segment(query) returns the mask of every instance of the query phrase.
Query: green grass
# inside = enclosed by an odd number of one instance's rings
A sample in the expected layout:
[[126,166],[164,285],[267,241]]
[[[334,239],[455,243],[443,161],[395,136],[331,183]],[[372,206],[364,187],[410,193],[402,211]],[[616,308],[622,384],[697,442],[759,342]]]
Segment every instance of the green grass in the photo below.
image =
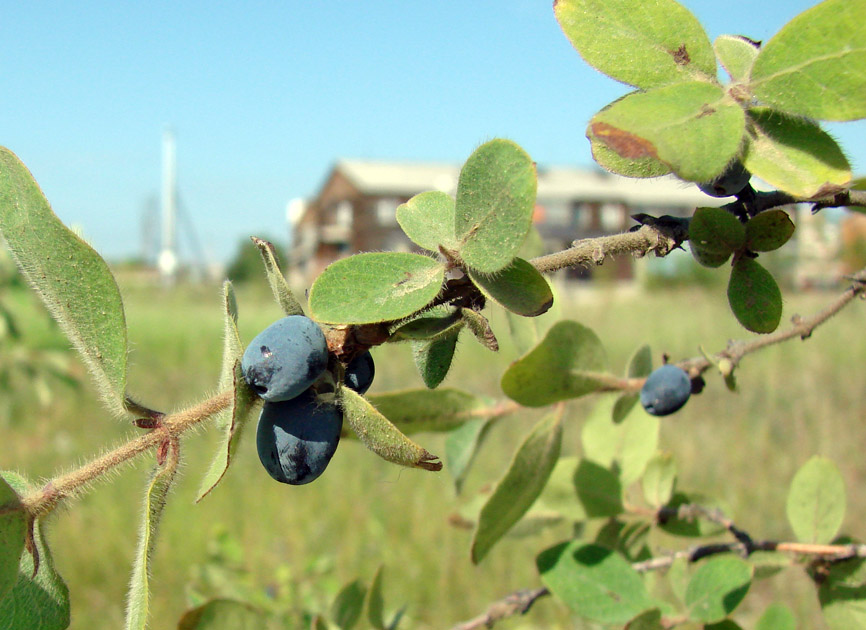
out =
[[[353,440],[342,444],[325,476],[310,486],[290,487],[275,483],[262,471],[249,438],[242,446],[238,460],[221,485],[199,505],[191,503],[218,439],[214,431],[204,430],[183,440],[184,473],[168,504],[153,565],[153,628],[172,628],[187,605],[189,584],[205,585],[216,595],[227,566],[235,577],[229,586],[246,588],[273,602],[326,610],[339,586],[358,576],[369,582],[380,564],[385,566],[386,609],[407,605],[405,628],[445,628],[481,613],[489,603],[517,589],[539,585],[533,558],[541,549],[568,536],[568,527],[555,528],[535,537],[502,541],[477,568],[468,561],[471,532],[450,526],[447,517],[459,507],[449,475],[402,469],[382,462]],[[784,514],[787,485],[798,467],[815,453],[836,460],[848,486],[849,506],[844,531],[862,539],[866,506],[855,491],[864,481],[861,426],[866,412],[866,378],[860,366],[866,353],[862,305],[857,302],[806,342],[794,341],[747,358],[738,372],[740,392],[729,394],[718,375],[708,374],[706,391],[662,423],[661,447],[675,455],[680,471],[679,486],[719,496],[730,505],[735,522],[758,538],[791,538]],[[136,539],[149,455],[51,517],[49,532],[59,570],[70,586],[74,629],[122,627],[124,598]],[[144,403],[164,410],[179,409],[213,392],[219,370],[222,328],[219,288],[181,288],[170,292],[149,288],[124,288],[132,351],[129,387]],[[604,291],[563,300],[563,313],[593,328],[607,347],[612,369],[621,372],[634,348],[649,341],[656,365],[665,351],[675,360],[722,349],[729,339],[747,336],[727,309],[723,291],[680,290],[624,298]],[[137,432],[103,412],[86,384],[79,392],[59,388],[50,407],[40,408],[29,392],[2,392],[21,399],[21,417],[6,420],[0,445],[0,465],[39,479],[67,470]],[[498,358],[467,337],[461,340],[455,365],[445,384],[497,397],[500,374],[515,355],[501,316],[492,319],[503,348]],[[465,487],[468,497],[500,476],[520,440],[538,416],[534,411],[502,420],[485,445]],[[754,586],[739,618],[752,622],[772,597],[779,597],[795,608],[804,628],[816,624],[817,598],[801,571]],[[372,392],[421,386],[406,345],[375,349],[377,376]],[[252,289],[239,291],[240,331],[247,340],[281,314],[265,292]],[[505,627],[574,627],[564,606],[549,598],[539,601],[526,618],[501,624]],[[28,338],[36,346],[55,347],[65,342],[35,315],[30,297],[15,294],[15,304],[26,316]],[[579,454],[579,427],[593,400],[582,400],[569,404],[563,454]],[[785,316],[814,313],[832,295],[788,295]],[[444,454],[444,436],[420,435],[416,439],[433,453]],[[236,551],[220,567],[212,562],[220,542]],[[665,538],[665,549],[690,543]]]

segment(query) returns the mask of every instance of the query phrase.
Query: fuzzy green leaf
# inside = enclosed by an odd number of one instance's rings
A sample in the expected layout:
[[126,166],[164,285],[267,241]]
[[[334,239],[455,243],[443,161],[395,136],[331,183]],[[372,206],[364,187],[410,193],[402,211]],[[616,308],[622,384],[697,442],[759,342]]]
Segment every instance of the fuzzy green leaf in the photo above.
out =
[[713,79],[716,74],[716,62],[710,42],[702,26],[690,11],[674,0],[656,0],[652,2],[640,2],[633,0],[557,0],[554,4],[555,15],[564,33],[586,62],[614,79],[643,89],[695,79]]
[[397,326],[391,334],[390,341],[413,340],[428,340],[442,337],[459,331],[464,324],[461,318],[459,310],[449,306],[438,306],[423,312],[421,316],[416,317],[405,323]]
[[457,245],[454,233],[456,213],[454,198],[444,192],[433,191],[420,193],[399,206],[396,211],[397,222],[409,238],[422,248],[438,253],[440,245],[449,250],[457,250]]
[[[861,557],[840,562],[834,563],[830,566],[828,575],[819,588],[818,595],[825,623],[829,630],[850,630],[854,628],[862,628],[866,622],[866,562]],[[842,539],[842,543],[855,542],[848,539]]]
[[597,113],[590,122],[586,134],[590,140],[603,143],[622,157],[632,161],[649,157],[663,163],[684,180],[700,182],[710,181],[722,172],[738,153],[745,127],[745,115],[743,109],[720,86],[700,81],[692,81],[630,93]]
[[407,437],[363,397],[347,387],[340,387],[339,392],[340,404],[344,413],[344,418],[362,443],[369,449],[387,461],[404,466],[421,468],[425,470],[436,471],[441,470],[442,466],[437,457],[418,445]]
[[469,393],[457,389],[446,388],[437,390],[421,389],[413,389],[370,395],[368,399],[388,420],[406,434],[431,431],[449,431],[469,421],[480,417],[478,412],[485,407],[486,401]]
[[798,540],[805,543],[824,544],[831,542],[841,526],[846,510],[845,486],[841,474],[833,461],[823,457],[815,456],[803,465],[793,478],[789,491],[786,508],[788,520]]
[[452,364],[460,329],[456,329],[448,334],[428,341],[415,341],[411,342],[414,361],[420,375],[425,385],[431,389],[435,389],[445,378]]
[[488,275],[469,270],[469,277],[485,296],[511,312],[527,317],[534,317],[547,312],[553,303],[553,293],[547,281],[529,262],[515,257],[509,265],[495,274]]
[[539,422],[520,445],[504,476],[499,481],[481,511],[472,542],[471,553],[472,562],[478,564],[499,540],[514,526],[532,505],[541,493],[560,455],[562,435],[561,412],[551,414]]
[[624,512],[623,501],[623,489],[619,476],[608,468],[587,459],[582,459],[575,470],[574,483],[578,499],[587,518],[612,517]]
[[39,187],[25,166],[8,149],[0,148],[0,231],[23,274],[41,297],[49,311],[82,357],[94,379],[98,392],[108,409],[119,416],[125,414],[127,367],[127,331],[121,296],[113,275],[100,255],[61,222],[53,212]]
[[[673,536],[694,537],[705,537],[718,535],[725,531],[724,527],[707,519],[693,519],[687,518],[681,519],[674,516],[661,523],[660,528]],[[688,493],[676,491],[666,506],[672,510],[676,509],[684,505],[699,505],[707,509],[716,509],[723,513],[729,512],[725,506],[717,499],[698,493]]]
[[185,612],[178,624],[178,630],[260,630],[266,626],[266,617],[261,611],[244,602],[227,599],[213,599],[204,604]]
[[771,274],[755,260],[751,258],[741,258],[734,264],[729,281],[727,293],[731,309],[739,322],[748,330],[758,333],[771,333],[778,327],[781,317],[783,304],[780,289]]
[[310,290],[309,305],[313,318],[321,322],[336,324],[358,324],[397,320],[411,315],[425,306],[439,293],[444,277],[444,268],[442,264],[426,256],[408,253],[383,252],[358,254],[335,262],[328,266],[316,280]]
[[824,196],[840,191],[848,184],[852,176],[848,161],[836,141],[813,121],[785,116],[767,108],[751,108],[749,112],[749,121],[746,146],[742,158],[743,164],[751,173],[777,188],[795,196],[807,198]]
[[474,460],[475,456],[493,422],[490,418],[478,418],[468,421],[451,431],[446,441],[445,448],[445,460],[446,468],[454,481],[456,492],[460,494],[464,482]]
[[743,81],[748,79],[751,68],[759,52],[759,45],[742,36],[736,35],[720,35],[713,44],[714,51],[720,62],[733,81]]
[[677,470],[675,461],[671,455],[658,453],[648,462],[641,480],[644,498],[649,505],[656,508],[663,506],[670,501],[675,487]]
[[196,502],[200,501],[216,487],[223,478],[228,469],[237,450],[246,427],[260,406],[262,401],[247,384],[243,376],[239,359],[234,363],[233,384],[234,397],[227,421],[224,425],[221,443],[202,481]]
[[711,558],[699,567],[688,584],[685,596],[685,602],[690,619],[702,623],[712,623],[721,621],[735,609],[745,596],[751,585],[752,568],[747,562],[733,555],[724,555]]
[[176,475],[179,455],[177,445],[169,446],[165,462],[153,471],[145,496],[142,523],[127,599],[127,612],[125,622],[125,630],[145,630],[148,621],[150,597],[149,585],[150,579],[150,561],[154,549],[159,525],[168,495]]
[[645,155],[632,159],[624,157],[603,142],[593,137],[590,137],[591,152],[594,160],[607,171],[627,177],[640,178],[654,178],[670,173],[670,168],[649,155]]
[[376,630],[386,630],[384,618],[384,600],[382,592],[382,581],[383,567],[380,565],[376,572],[370,588],[367,600],[367,615],[370,625]]
[[623,485],[627,486],[640,478],[647,464],[656,452],[659,437],[660,421],[658,417],[650,415],[642,409],[637,409],[621,422],[614,422],[611,411],[615,401],[610,397],[606,397],[597,403],[581,429],[581,438],[585,457],[605,467],[611,467],[616,464]]
[[274,245],[268,241],[255,237],[250,238],[258,249],[262,257],[269,285],[278,304],[287,316],[304,314],[302,306],[289,287],[277,261]]
[[745,226],[745,238],[746,248],[755,252],[761,252],[772,251],[779,248],[787,242],[795,231],[795,226],[786,212],[779,209],[773,209],[761,213],[749,220]]
[[508,140],[496,139],[482,145],[468,158],[461,171],[458,183],[456,202],[455,235],[460,256],[469,267],[480,272],[491,273],[501,270],[512,261],[530,229],[536,194],[537,181],[534,163],[528,154],[516,144]]
[[481,345],[494,352],[498,352],[499,348],[499,343],[491,327],[487,318],[477,311],[467,308],[460,308],[460,313],[467,328]]
[[743,248],[745,241],[745,229],[742,223],[730,213],[720,208],[697,208],[689,224],[689,243],[693,256],[700,264],[710,267],[719,267],[727,261],[733,252]]
[[20,501],[20,497],[10,485],[0,475],[0,599],[13,586],[17,579],[20,558],[25,545],[25,539],[27,531],[27,518]]
[[342,630],[352,630],[360,619],[362,614],[367,591],[367,587],[358,579],[345,585],[336,596],[331,608],[331,616],[338,628]]
[[562,543],[544,551],[537,557],[536,562],[542,581],[556,597],[567,605],[579,616],[598,623],[622,625],[641,613],[657,606],[648,593],[641,576],[635,571],[624,557],[602,546],[574,541],[567,543]]
[[[755,630],[796,630],[796,619],[792,611],[786,605],[779,602],[774,602],[769,605],[758,620],[755,626]],[[848,626],[852,628],[855,626]]]
[[752,93],[758,100],[775,108],[795,115],[824,120],[853,120],[866,117],[866,42],[863,27],[866,22],[866,0],[826,0],[795,17],[763,46],[752,68],[750,86]]
[[[37,521],[34,525],[33,535],[38,559],[38,569],[34,576],[34,566],[33,555],[26,551],[21,554],[17,574],[17,580],[0,600],[0,630],[64,630],[70,625],[70,608],[68,588],[55,569],[50,551],[45,541],[41,524]],[[15,472],[3,471],[0,475],[20,497],[32,491],[27,481]]]
[[531,352],[512,364],[502,377],[501,386],[505,394],[522,405],[533,407],[545,406],[554,402],[578,397],[603,389],[612,376],[605,373],[607,359],[603,346],[593,331],[574,321],[560,321],[551,328],[541,342]]

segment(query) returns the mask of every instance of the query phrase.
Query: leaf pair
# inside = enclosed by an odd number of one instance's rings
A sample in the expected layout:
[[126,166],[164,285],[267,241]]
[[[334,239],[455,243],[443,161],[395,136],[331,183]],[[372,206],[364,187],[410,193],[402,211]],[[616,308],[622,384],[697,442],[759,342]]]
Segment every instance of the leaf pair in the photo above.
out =
[[754,252],[767,252],[781,247],[793,234],[795,228],[787,214],[781,210],[772,210],[761,213],[751,219],[744,225],[730,213],[720,208],[698,208],[690,222],[689,231],[689,244],[693,255],[700,264],[710,267],[720,267],[733,255],[734,261],[727,292],[730,306],[738,321],[748,330],[759,333],[771,333],[779,326],[782,310],[782,298],[780,289],[770,273],[752,257]]
[[[671,171],[688,181],[711,182],[738,156],[750,172],[782,190],[806,198],[826,195],[847,185],[851,177],[850,166],[836,142],[810,119],[841,121],[866,118],[866,75],[860,70],[866,63],[862,26],[866,18],[866,0],[827,0],[797,16],[763,47],[743,37],[723,35],[712,45],[697,19],[675,0],[664,0],[650,4],[632,0],[558,0],[554,13],[567,37],[587,62],[614,79],[639,88],[603,109],[590,122],[587,133],[596,161],[611,171],[633,177],[654,177]],[[724,87],[716,80],[716,57],[731,76],[732,83]]]

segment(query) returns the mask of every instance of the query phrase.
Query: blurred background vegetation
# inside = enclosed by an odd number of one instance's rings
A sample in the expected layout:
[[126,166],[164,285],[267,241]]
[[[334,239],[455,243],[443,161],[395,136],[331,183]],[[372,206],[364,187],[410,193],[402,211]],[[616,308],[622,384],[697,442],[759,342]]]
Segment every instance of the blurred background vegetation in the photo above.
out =
[[[302,612],[326,612],[340,586],[358,577],[369,583],[383,564],[386,612],[406,606],[403,628],[444,628],[479,614],[491,602],[515,590],[539,585],[534,558],[540,550],[569,536],[569,525],[558,525],[531,537],[503,541],[477,568],[468,561],[471,532],[451,525],[448,517],[503,473],[517,445],[539,415],[531,411],[502,419],[491,432],[459,498],[448,474],[402,469],[382,461],[353,440],[344,440],[325,475],[310,486],[290,487],[273,482],[261,468],[249,433],[225,481],[197,506],[192,501],[218,440],[215,430],[205,429],[184,439],[184,475],[168,504],[153,566],[153,628],[174,628],[183,610],[210,596],[242,596],[283,617],[290,628]],[[844,530],[861,537],[866,507],[855,492],[866,480],[861,438],[866,400],[866,372],[859,368],[866,353],[862,305],[857,302],[806,342],[791,342],[748,357],[738,372],[740,392],[728,393],[719,377],[708,375],[708,387],[679,413],[662,421],[661,448],[674,454],[680,469],[679,488],[721,497],[739,526],[759,538],[791,539],[784,514],[787,487],[795,471],[814,453],[834,458],[845,476],[850,504]],[[2,285],[0,300],[13,313],[21,336],[0,346],[5,361],[12,349],[61,351],[82,383],[78,388],[48,380],[51,402],[45,406],[27,380],[2,380],[0,395],[8,412],[1,417],[0,465],[38,480],[66,470],[135,434],[137,430],[108,416],[97,403],[76,356],[62,351],[68,345],[29,289],[12,280]],[[217,286],[181,285],[169,290],[121,274],[118,280],[125,299],[131,346],[130,390],[147,405],[166,410],[181,409],[215,390],[222,346],[220,290]],[[707,281],[671,289],[654,286],[623,291],[601,284],[559,294],[558,314],[592,327],[607,346],[611,368],[619,373],[636,347],[650,342],[657,366],[664,351],[676,360],[722,349],[729,339],[747,336],[729,312],[723,287],[726,269],[705,271]],[[58,568],[71,589],[73,629],[120,628],[149,461],[147,456],[51,517],[49,532]],[[515,356],[503,316],[491,315],[503,349],[495,357],[467,336],[461,339],[455,366],[443,385],[500,398],[499,377]],[[757,582],[737,617],[745,623],[775,597],[791,606],[806,627],[820,623],[815,593],[803,571],[791,570],[786,578]],[[421,386],[407,345],[375,348],[377,378],[370,393]],[[281,315],[263,282],[239,285],[240,330],[245,341]],[[503,628],[575,628],[564,605],[545,597],[526,616],[501,623]],[[598,398],[568,404],[563,455],[579,454],[581,423]],[[835,296],[833,292],[786,293],[784,322],[796,313],[810,315]],[[445,436],[422,433],[416,439],[429,450],[443,456]],[[685,547],[690,542],[669,538],[653,540],[658,551]]]

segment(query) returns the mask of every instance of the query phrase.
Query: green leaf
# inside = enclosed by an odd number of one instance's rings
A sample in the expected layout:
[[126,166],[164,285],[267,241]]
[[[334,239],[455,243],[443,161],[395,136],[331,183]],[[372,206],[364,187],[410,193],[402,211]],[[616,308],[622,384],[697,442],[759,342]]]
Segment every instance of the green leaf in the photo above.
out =
[[684,7],[673,0],[657,0],[650,3],[631,0],[557,0],[554,4],[555,15],[566,36],[587,63],[616,80],[644,89],[695,79],[714,80],[716,73],[716,62],[710,42],[699,21]]
[[[626,378],[639,378],[648,376],[652,371],[652,357],[650,347],[646,344],[637,349],[630,359],[626,373]],[[620,423],[627,417],[638,401],[639,397],[639,393],[623,393],[617,399],[612,412],[612,418],[615,423]]]
[[228,469],[237,450],[247,425],[254,416],[255,411],[260,407],[262,401],[247,384],[242,373],[240,360],[235,360],[233,378],[234,398],[229,417],[223,428],[221,443],[202,481],[196,502],[200,501],[214,489],[223,478]]
[[743,560],[733,555],[720,555],[708,560],[698,568],[688,585],[685,596],[685,602],[690,619],[702,623],[712,623],[721,621],[735,609],[746,595],[751,584],[752,567]]
[[530,229],[536,194],[537,182],[535,167],[529,155],[515,143],[500,138],[481,145],[466,161],[459,176],[456,204],[455,235],[460,256],[469,267],[477,271],[489,273],[501,270],[512,261]]
[[760,101],[791,114],[823,120],[853,120],[866,117],[866,46],[864,42],[863,26],[866,21],[866,0],[826,0],[796,16],[763,46],[752,68],[750,86],[752,94]]
[[733,81],[744,81],[748,79],[751,68],[759,52],[759,46],[747,38],[739,35],[720,35],[713,44],[714,51],[718,59]]
[[465,423],[451,431],[446,441],[445,448],[445,464],[454,481],[456,492],[460,494],[463,484],[479,448],[492,424],[491,419],[478,418]]
[[[660,523],[660,528],[671,535],[687,537],[706,537],[719,535],[725,531],[725,527],[706,519],[681,519],[675,516],[670,516]],[[674,510],[684,505],[699,505],[708,509],[718,509],[722,514],[728,511],[725,506],[718,500],[699,493],[676,492],[666,507]]]
[[185,612],[178,624],[178,630],[261,630],[266,624],[266,617],[261,611],[244,602],[227,599],[213,599],[204,604]]
[[728,286],[727,293],[730,306],[738,321],[748,330],[758,333],[771,333],[778,327],[782,312],[782,298],[780,290],[771,274],[755,260],[751,258],[741,258],[734,264]]
[[765,211],[750,219],[745,225],[746,243],[746,248],[752,251],[759,252],[771,251],[777,249],[786,243],[795,232],[795,226],[786,212],[779,209]]
[[429,431],[449,431],[479,417],[479,411],[487,406],[487,401],[461,390],[450,388],[436,390],[418,389],[402,390],[380,394],[370,395],[368,399],[388,420],[406,434]]
[[27,534],[27,517],[21,504],[20,498],[13,488],[0,475],[0,599],[15,583],[18,577],[18,571],[20,558],[25,546],[25,538]]
[[464,324],[461,318],[459,310],[449,306],[438,306],[425,311],[422,315],[398,326],[391,332],[391,341],[436,339],[459,331]]
[[645,612],[630,620],[626,625],[627,630],[665,630],[665,626],[661,622],[662,617],[660,609],[654,609]]
[[647,463],[642,479],[642,486],[644,498],[649,505],[655,508],[661,507],[670,501],[675,487],[677,470],[676,464],[671,454],[658,453]]
[[622,498],[623,491],[621,482],[618,476],[609,469],[594,462],[583,458],[578,465],[574,475],[574,484],[579,501],[587,518],[612,517],[621,514],[624,510]]
[[377,570],[370,588],[367,603],[368,620],[371,626],[376,630],[385,630],[384,611],[384,601],[382,593],[382,580],[383,568],[381,564]]
[[547,312],[553,303],[552,291],[546,279],[529,262],[515,257],[508,266],[496,273],[491,275],[476,272],[469,268],[468,275],[472,281],[486,297],[508,310],[524,317],[534,317]]
[[351,630],[357,623],[362,615],[364,602],[366,597],[367,589],[365,585],[358,579],[346,585],[341,589],[331,607],[331,616],[337,626],[342,630]]
[[722,208],[702,207],[696,209],[689,225],[689,245],[695,259],[702,265],[709,267],[719,267],[729,259],[732,253],[742,248],[745,243],[745,229],[742,223],[734,216]]
[[269,285],[278,304],[287,316],[304,314],[303,308],[292,292],[280,268],[276,257],[274,245],[268,241],[255,237],[250,237],[262,256]]
[[244,349],[237,326],[238,318],[238,310],[236,298],[232,283],[228,281],[224,281],[223,288],[224,325],[222,363],[218,386],[219,391],[225,391],[233,386],[235,369],[235,363],[241,359]]
[[536,562],[542,581],[555,596],[566,604],[578,615],[591,621],[607,624],[624,624],[641,613],[657,606],[648,593],[641,577],[622,556],[601,546],[573,541],[560,544],[544,551],[537,557]]
[[[70,625],[70,609],[68,588],[55,569],[50,551],[45,541],[41,522],[35,522],[33,530],[33,539],[38,559],[38,570],[34,573],[34,564],[33,555],[26,551],[20,555],[17,576],[17,580],[0,600],[0,630],[64,630]],[[0,475],[19,496],[27,495],[31,490],[27,481],[15,472],[3,471]]]
[[177,471],[179,452],[178,443],[169,444],[165,462],[153,471],[145,496],[142,522],[127,599],[127,610],[125,622],[125,630],[143,630],[147,627],[150,598],[149,584],[150,580],[150,562],[155,545],[159,525],[168,495]]
[[753,580],[767,579],[774,576],[783,570],[790,567],[794,564],[794,560],[790,556],[780,552],[762,551],[754,551],[749,556],[747,560],[753,567]]
[[[774,602],[769,605],[758,620],[755,626],[755,630],[796,630],[796,620],[792,611],[784,604],[778,602]],[[855,626],[849,626],[850,629]]]
[[428,341],[415,341],[411,342],[414,361],[424,384],[431,389],[435,389],[444,379],[450,369],[453,359],[459,334],[459,329],[448,334]]
[[425,470],[436,471],[441,470],[442,466],[437,457],[415,443],[407,437],[363,397],[347,387],[341,387],[339,391],[340,403],[344,413],[344,418],[360,440],[366,447],[387,461],[404,466],[421,468]]
[[622,157],[632,161],[649,157],[662,162],[681,178],[689,181],[706,182],[721,174],[739,151],[745,128],[745,115],[743,109],[720,86],[698,81],[693,81],[631,93],[609,105],[595,115],[588,126],[587,137],[606,145]]
[[385,252],[358,254],[335,262],[328,266],[316,280],[310,290],[309,305],[313,318],[324,323],[341,324],[360,324],[396,320],[406,317],[421,309],[434,299],[440,291],[444,277],[444,267],[438,262],[426,256],[408,253]]
[[472,562],[478,564],[499,540],[514,526],[532,505],[541,493],[560,455],[562,436],[561,411],[544,418],[536,425],[519,447],[504,477],[500,479],[481,511],[472,542],[471,553]]
[[501,386],[505,394],[522,405],[533,407],[545,406],[554,402],[578,397],[603,389],[610,381],[611,375],[604,373],[607,361],[603,346],[593,331],[574,321],[560,321],[550,328],[543,340],[528,354],[511,365],[502,377]]
[[614,422],[611,411],[614,402],[610,396],[599,401],[582,427],[581,436],[584,456],[602,466],[609,468],[616,464],[622,484],[626,486],[639,479],[648,463],[655,453],[658,445],[660,421],[658,417],[648,414],[640,408],[619,423]]
[[127,366],[127,332],[121,296],[114,278],[105,261],[85,242],[65,226],[53,212],[29,171],[9,149],[0,148],[0,231],[23,274],[40,296],[51,314],[82,357],[94,379],[98,392],[108,409],[119,416],[125,414]]
[[862,557],[832,564],[828,575],[819,588],[818,595],[825,623],[829,630],[849,630],[853,628],[862,628],[866,622],[866,564]]
[[443,192],[435,191],[420,193],[399,206],[396,211],[397,222],[409,238],[422,248],[438,253],[440,245],[448,250],[457,250],[457,244],[454,231],[456,217],[455,200],[449,195]]
[[646,154],[633,159],[624,157],[601,141],[590,136],[591,152],[594,160],[607,171],[627,177],[640,178],[654,178],[670,173],[670,168]]
[[460,313],[467,328],[481,345],[494,352],[498,352],[499,348],[499,343],[491,327],[487,318],[477,311],[469,308],[460,308]]
[[814,122],[804,119],[792,118],[766,108],[751,108],[749,112],[749,124],[747,128],[747,141],[742,158],[743,164],[751,173],[777,188],[795,196],[806,198],[819,197],[835,193],[845,188],[852,176],[848,162],[837,142]]
[[841,474],[833,461],[823,457],[815,456],[803,465],[794,477],[789,490],[786,509],[788,520],[798,540],[805,543],[824,544],[831,542],[837,533],[842,523],[846,508],[845,486]]

